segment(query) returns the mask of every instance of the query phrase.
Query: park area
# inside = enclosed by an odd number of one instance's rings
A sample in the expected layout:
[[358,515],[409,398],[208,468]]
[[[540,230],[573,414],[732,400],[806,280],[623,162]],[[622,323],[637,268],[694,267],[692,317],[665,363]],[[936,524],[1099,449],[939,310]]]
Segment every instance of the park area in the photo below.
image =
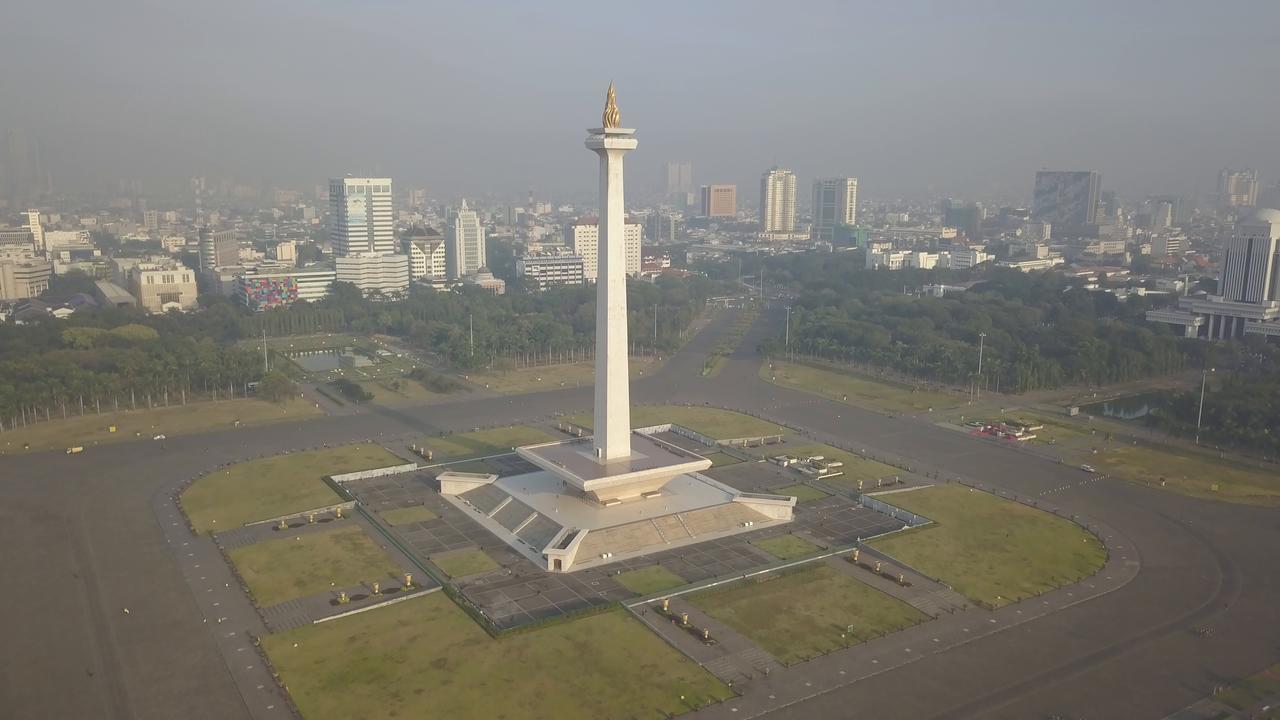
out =
[[932,577],[939,579],[970,599],[991,609],[1083,580],[1097,572],[1106,562],[1106,550],[1096,537],[1070,521],[1043,511],[955,483],[895,493],[879,499],[935,521],[925,526],[872,541],[874,548]]
[[1204,452],[1170,446],[1115,444],[1086,460],[1103,473],[1122,479],[1172,490],[1193,497],[1208,498],[1243,504],[1271,507],[1280,505],[1280,473],[1216,457]]
[[198,479],[181,494],[180,504],[197,533],[234,529],[248,523],[335,504],[342,500],[323,480],[324,476],[404,464],[404,460],[375,444],[364,443],[287,454],[254,460],[224,468]]
[[438,516],[423,505],[414,505],[386,510],[379,513],[381,519],[390,526],[394,527],[433,520]]
[[[787,428],[747,415],[727,410],[704,406],[663,405],[659,406],[633,406],[631,410],[631,423],[633,428],[644,427],[669,423],[682,426],[717,440],[761,437],[785,434],[789,432]],[[592,416],[588,413],[565,417],[567,421],[588,429],[592,428]]]
[[806,556],[821,549],[812,543],[794,535],[784,534],[752,541],[751,544],[784,561]]
[[443,593],[434,593],[362,614],[265,637],[263,647],[304,717],[310,720],[346,720],[359,717],[416,718],[482,718],[578,720],[625,717],[664,718],[731,697],[731,691],[707,672],[674,650],[632,617],[620,609],[492,639]]
[[451,578],[459,578],[490,571],[499,568],[498,563],[482,550],[473,548],[442,553],[430,556],[431,561]]
[[644,596],[686,585],[686,581],[680,576],[660,565],[653,565],[644,568],[622,572],[612,578],[625,588],[640,596]]
[[289,600],[317,594],[333,589],[401,578],[401,570],[357,525],[318,532],[308,532],[265,541],[228,550],[228,555],[259,607],[267,607]]
[[[516,369],[473,372],[464,376],[465,380],[488,391],[501,394],[518,394],[577,387],[589,387],[594,385],[594,361],[535,366]],[[629,361],[629,374],[632,379],[638,379],[652,373],[661,366],[661,362],[652,357],[631,357]]]
[[[829,461],[835,460],[844,464],[838,469],[842,474],[822,479],[825,484],[856,490],[872,490],[876,487],[876,481],[880,479],[890,479],[903,473],[901,469],[823,444],[812,443],[793,446],[789,443],[780,450],[770,447],[755,451],[768,455],[785,454],[800,458],[820,456]],[[864,486],[858,485],[861,480]]]
[[205,401],[150,409],[124,410],[99,414],[73,415],[14,429],[7,427],[0,435],[0,452],[7,453],[44,451],[75,446],[89,447],[100,444],[144,438],[148,440],[159,434],[174,436],[219,430],[230,430],[239,426],[303,420],[317,416],[322,412],[312,403],[298,398],[279,403],[250,398],[216,401]]
[[770,382],[872,410],[894,413],[912,413],[952,407],[964,403],[964,398],[885,380],[867,378],[837,369],[775,360],[763,364],[759,376]]
[[433,454],[432,460],[436,462],[457,459],[465,459],[513,452],[514,447],[544,443],[564,439],[536,427],[522,425],[454,434],[425,440],[424,444]]
[[688,599],[693,605],[746,636],[781,662],[788,665],[805,661],[841,648],[875,638],[927,620],[927,616],[909,605],[870,587],[824,564],[811,563],[800,570],[767,576],[761,581],[748,582],[725,589],[713,589],[692,595]]

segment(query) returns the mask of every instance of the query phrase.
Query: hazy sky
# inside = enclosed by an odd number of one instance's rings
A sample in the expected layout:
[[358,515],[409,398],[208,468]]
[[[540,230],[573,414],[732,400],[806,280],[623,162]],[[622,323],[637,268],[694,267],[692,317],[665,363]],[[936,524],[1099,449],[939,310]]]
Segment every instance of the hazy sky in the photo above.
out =
[[535,192],[544,197],[585,196],[594,190],[594,156],[582,147],[586,127],[598,125],[605,87],[615,79],[624,125],[639,128],[640,147],[628,157],[630,190],[637,195],[661,184],[668,159],[691,159],[696,182],[738,182],[741,196],[754,197],[760,172],[774,163],[796,170],[803,190],[816,175],[857,175],[868,197],[955,195],[979,198],[1026,199],[1037,168],[1101,170],[1106,187],[1129,193],[1210,191],[1221,166],[1258,167],[1268,185],[1280,175],[1280,56],[1276,49],[1280,2],[1040,2],[852,2],[636,1],[498,3],[362,0],[78,1],[9,2],[0,29],[0,129],[23,127],[41,140],[57,186],[114,178],[139,178],[152,187],[198,174],[309,187],[334,174],[376,172],[394,177],[400,187],[423,185],[438,197]]

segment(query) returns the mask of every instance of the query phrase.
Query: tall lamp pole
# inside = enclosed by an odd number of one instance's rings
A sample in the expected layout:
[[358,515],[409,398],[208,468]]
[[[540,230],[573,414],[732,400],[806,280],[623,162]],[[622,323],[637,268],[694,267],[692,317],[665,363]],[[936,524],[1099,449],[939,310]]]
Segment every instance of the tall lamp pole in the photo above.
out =
[[1200,445],[1200,435],[1202,423],[1205,393],[1207,382],[1207,374],[1216,372],[1216,368],[1209,368],[1202,371],[1202,384],[1200,396],[1199,407],[1197,418],[1197,426],[1195,438],[1195,444]]
[[789,322],[791,311],[792,310],[791,306],[786,306],[786,322],[785,339],[784,344],[786,348],[789,348]]
[[980,401],[982,370],[983,359],[984,341],[986,334],[984,331],[979,333],[980,342],[978,364],[977,374],[978,376],[976,389],[977,397]]

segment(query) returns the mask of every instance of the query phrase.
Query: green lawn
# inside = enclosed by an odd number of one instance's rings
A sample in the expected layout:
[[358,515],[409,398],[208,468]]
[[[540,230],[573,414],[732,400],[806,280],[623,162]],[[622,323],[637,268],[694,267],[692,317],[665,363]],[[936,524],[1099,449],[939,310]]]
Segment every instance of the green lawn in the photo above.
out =
[[704,453],[700,452],[701,456],[712,461],[712,467],[719,467],[736,464],[742,461],[723,452],[708,452]]
[[1227,690],[1215,696],[1216,700],[1238,710],[1247,710],[1262,702],[1280,697],[1280,664],[1271,667],[1259,673],[1234,684]]
[[[36,452],[83,445],[88,453],[94,445],[142,439],[150,441],[156,435],[174,436],[219,430],[229,430],[239,426],[303,420],[321,415],[321,411],[312,403],[305,400],[293,399],[281,404],[251,398],[230,400],[193,402],[184,405],[92,414],[92,406],[86,407],[87,414],[52,420],[14,429],[6,417],[4,431],[0,433],[0,453]],[[176,403],[180,400],[172,394],[169,401]]]
[[795,484],[784,487],[773,489],[770,492],[781,495],[788,495],[796,497],[798,503],[829,497],[828,493],[808,485],[802,484]]
[[496,569],[499,567],[498,563],[482,550],[478,549],[464,549],[429,556],[430,561],[452,578],[464,577]]
[[880,499],[936,521],[933,525],[872,541],[875,548],[953,586],[957,591],[988,606],[998,607],[1085,578],[1097,572],[1105,562],[1105,549],[1096,537],[1067,520],[1046,512],[959,485],[941,485],[884,496]]
[[766,581],[741,585],[728,590],[712,590],[689,596],[692,604],[746,636],[781,662],[788,664],[802,661],[924,621],[928,617],[909,605],[864,584],[823,564],[812,564],[802,570],[775,576]]
[[454,458],[460,459],[512,452],[512,447],[543,443],[563,439],[539,428],[528,426],[512,426],[450,435],[442,438],[428,438],[423,443],[434,453],[433,462]]
[[763,539],[751,541],[751,544],[764,550],[781,560],[787,560],[811,554],[819,550],[819,547],[808,541],[790,534],[784,534]]
[[642,596],[686,585],[687,581],[664,567],[656,565],[624,572],[614,577],[618,583],[635,594]]
[[396,526],[428,521],[436,518],[438,516],[427,508],[421,505],[410,506],[383,511],[379,513],[384,522],[391,526]]
[[326,592],[335,587],[339,588],[401,577],[401,569],[357,526],[348,526],[327,531],[294,535],[284,532],[282,537],[228,550],[228,554],[259,606],[266,607],[289,600]]
[[[642,427],[670,423],[683,426],[718,440],[786,434],[788,430],[780,426],[746,415],[727,410],[703,406],[634,406],[631,412],[632,427]],[[592,428],[592,416],[588,413],[568,417],[567,420],[588,429]]]
[[1210,455],[1170,446],[1156,447],[1113,443],[1097,454],[1085,457],[1083,461],[1094,465],[1099,471],[1115,477],[1158,487],[1163,479],[1165,488],[1191,496],[1259,506],[1280,506],[1280,474],[1214,457]]
[[404,460],[375,444],[354,444],[339,447],[281,455],[247,462],[221,469],[197,480],[181,494],[181,504],[197,533],[232,529],[247,523],[334,504],[342,500],[321,480],[326,475],[404,464]]
[[502,718],[506,720],[595,720],[599,718],[665,718],[733,695],[720,681],[670,647],[630,615],[619,609],[493,640],[442,593],[438,592],[336,621],[308,626],[264,638],[263,646],[306,720],[347,720],[372,716],[390,718]]
[[844,463],[839,469],[843,474],[834,477],[824,478],[822,482],[836,486],[858,490],[858,480],[864,481],[863,490],[869,490],[875,488],[875,481],[880,478],[891,478],[904,472],[898,468],[852,454],[824,444],[808,444],[795,446],[785,446],[781,451],[774,448],[763,448],[766,455],[786,454],[802,458],[806,457],[819,456]]
[[938,410],[963,404],[963,398],[933,391],[917,389],[911,386],[878,380],[817,366],[775,360],[761,365],[760,376],[767,381],[870,409],[892,412],[916,412],[931,409]]
[[[503,394],[517,394],[576,387],[589,387],[594,385],[594,361],[586,361],[525,368],[503,371],[476,372],[463,376],[465,380],[492,392]],[[659,368],[659,362],[653,358],[635,357],[629,359],[629,374],[633,379],[643,377]]]

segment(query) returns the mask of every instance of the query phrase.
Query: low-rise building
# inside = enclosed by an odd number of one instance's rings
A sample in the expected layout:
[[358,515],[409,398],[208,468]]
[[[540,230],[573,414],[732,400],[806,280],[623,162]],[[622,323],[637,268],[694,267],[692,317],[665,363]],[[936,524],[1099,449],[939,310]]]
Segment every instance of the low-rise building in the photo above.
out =
[[541,289],[559,285],[581,285],[584,281],[584,262],[581,256],[574,254],[548,253],[528,254],[516,260],[516,276],[526,279],[529,285]]
[[126,277],[128,289],[138,302],[138,306],[149,313],[160,313],[172,310],[186,311],[196,309],[198,305],[197,297],[198,293],[195,272],[179,263],[171,261],[137,263],[128,269]]
[[505,294],[506,285],[504,281],[496,277],[485,267],[481,267],[474,275],[466,276],[463,281],[468,285],[472,285],[478,287],[495,295],[501,295]]
[[351,283],[367,296],[374,297],[396,298],[404,296],[407,292],[410,280],[409,275],[409,259],[407,255],[395,254],[361,253],[336,257],[334,261],[337,281]]
[[0,300],[13,300],[35,298],[48,289],[50,277],[52,276],[52,266],[48,261],[37,258],[29,247],[20,249],[0,252]]

